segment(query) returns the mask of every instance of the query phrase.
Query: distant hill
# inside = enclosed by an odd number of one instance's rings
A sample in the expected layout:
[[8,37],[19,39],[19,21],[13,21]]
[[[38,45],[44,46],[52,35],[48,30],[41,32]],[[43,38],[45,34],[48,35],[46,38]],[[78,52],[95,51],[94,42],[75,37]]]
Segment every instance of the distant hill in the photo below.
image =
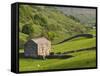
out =
[[56,8],[61,11],[65,14],[69,16],[71,16],[69,15],[73,16],[79,20],[80,20],[81,23],[86,25],[93,26],[95,25],[96,21],[96,10],[95,9],[81,8],[77,8],[65,7],[66,8],[62,7],[57,8],[59,7]]
[[[68,16],[67,16],[63,13],[61,12],[64,11],[62,12],[67,12],[63,10],[65,9],[63,9],[61,10],[59,7],[60,10],[58,10],[58,8],[51,7],[45,6],[43,6],[39,7],[41,6],[27,5],[20,5],[19,8],[19,26],[20,32],[18,33],[20,33],[19,37],[20,42],[19,45],[20,43],[20,48],[23,48],[24,43],[29,39],[34,38],[41,37],[45,37],[51,41],[53,42],[51,43],[56,43],[60,42],[68,37],[73,35],[86,33],[88,32],[90,28],[88,28],[79,22],[77,22],[77,21],[73,19]],[[90,17],[89,15],[88,17]],[[84,19],[83,17],[82,19]]]

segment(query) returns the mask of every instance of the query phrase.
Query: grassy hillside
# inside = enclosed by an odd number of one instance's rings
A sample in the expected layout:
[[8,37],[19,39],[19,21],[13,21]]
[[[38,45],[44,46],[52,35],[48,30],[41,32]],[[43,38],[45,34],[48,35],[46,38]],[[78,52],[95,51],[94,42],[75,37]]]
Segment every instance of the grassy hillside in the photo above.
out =
[[[37,37],[41,37],[43,36],[47,38],[51,41],[53,42],[51,43],[57,43],[73,35],[79,34],[86,33],[89,31],[87,27],[74,20],[69,17],[68,17],[63,13],[59,10],[57,10],[57,9],[53,7],[41,6],[42,7],[31,5],[20,5],[19,8],[19,19],[20,33],[23,33],[21,34],[20,34],[21,38],[23,35],[22,34],[26,34],[28,37],[27,39],[35,38]],[[23,42],[22,39],[19,40]]]
[[96,57],[95,51],[93,50],[89,51],[87,51],[71,54],[74,56],[76,56],[68,59],[48,59],[44,60],[30,59],[32,58],[28,59],[20,59],[20,69],[18,70],[23,71],[32,71],[36,70],[34,71],[39,70],[45,70],[60,69],[64,69],[79,68],[83,68],[96,67],[95,61],[97,60],[95,59]]
[[61,8],[56,8],[60,10],[68,16],[72,18],[75,17],[76,20],[77,18],[77,22],[78,21],[82,24],[84,24],[88,26],[95,26],[96,22],[96,10],[94,9],[90,9],[86,8],[88,9],[84,8],[74,8],[70,7],[72,8],[68,7],[64,8],[60,7]]
[[[19,71],[32,71],[45,70],[60,69],[64,69],[79,68],[83,68],[96,67],[96,51],[95,49],[89,50],[84,50],[76,52],[73,52],[67,55],[71,55],[71,57],[70,58],[62,59],[58,58],[42,60],[43,59],[25,58],[24,55],[24,49],[23,51],[24,45],[29,39],[41,37],[45,37],[49,40],[50,40],[52,44],[51,48],[51,52],[57,53],[61,52],[62,53],[70,51],[77,50],[81,49],[86,48],[96,47],[96,36],[95,38],[96,33],[96,29],[94,28],[88,27],[84,25],[79,21],[76,20],[76,18],[74,19],[65,14],[63,11],[58,9],[59,7],[58,8],[54,7],[43,6],[27,5],[20,5],[19,8],[19,30],[20,28],[19,35]],[[80,34],[85,34],[83,33],[87,34],[91,34],[95,36],[92,38],[81,37],[75,38],[71,40],[63,42],[64,43],[56,44],[60,42],[62,42],[61,41],[73,36]],[[89,18],[91,16],[87,14],[86,14]],[[85,17],[83,18],[82,16],[83,21],[85,19]],[[55,44],[57,45],[52,45]]]
[[84,39],[76,40],[66,42],[61,44],[55,45],[52,47],[52,51],[57,52],[64,52],[74,50],[85,48],[94,47],[96,45],[95,40],[96,42],[95,38],[89,38],[91,39],[86,38],[88,39],[85,38]]
[[[72,57],[71,58],[61,59],[48,59],[44,60],[31,58],[24,58],[24,56],[21,56],[19,60],[20,69],[18,70],[23,71],[41,70],[45,70],[60,69],[64,69],[79,68],[83,68],[96,67],[96,63],[95,65],[96,59],[96,54],[95,49],[91,50],[86,50],[79,52],[75,52],[68,55],[72,55]],[[61,53],[65,52],[79,49],[83,48],[94,47],[95,45],[95,38],[85,38],[81,40],[80,39],[78,40],[74,40],[62,43],[57,45],[53,45],[52,47],[52,51],[50,51],[56,53],[59,52],[63,52]],[[21,49],[20,54],[23,53],[23,49],[22,51]]]
[[[48,59],[44,60],[38,59],[29,58],[25,58],[21,56],[20,59],[19,63],[20,65],[20,69],[18,70],[23,71],[41,70],[45,70],[60,69],[64,69],[79,68],[83,68],[96,67],[96,63],[95,65],[96,59],[96,54],[95,49],[91,50],[86,50],[79,52],[75,52],[68,55],[72,55],[74,57],[63,59]],[[52,53],[53,52],[55,53],[60,52],[64,52],[73,50],[78,49],[89,47],[95,46],[95,38],[90,38],[92,39],[84,39],[83,41],[79,40],[71,41],[62,43],[62,44],[57,45],[53,45]]]

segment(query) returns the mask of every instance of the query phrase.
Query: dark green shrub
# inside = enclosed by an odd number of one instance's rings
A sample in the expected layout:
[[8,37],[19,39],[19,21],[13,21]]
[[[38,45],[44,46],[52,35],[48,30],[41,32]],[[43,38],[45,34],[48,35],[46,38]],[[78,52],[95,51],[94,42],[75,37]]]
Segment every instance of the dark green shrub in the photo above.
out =
[[54,52],[50,52],[50,55],[54,55]]
[[31,24],[27,24],[25,25],[24,25],[22,29],[22,33],[28,34],[32,34],[34,31],[34,30]]
[[61,54],[61,52],[57,52],[56,54]]

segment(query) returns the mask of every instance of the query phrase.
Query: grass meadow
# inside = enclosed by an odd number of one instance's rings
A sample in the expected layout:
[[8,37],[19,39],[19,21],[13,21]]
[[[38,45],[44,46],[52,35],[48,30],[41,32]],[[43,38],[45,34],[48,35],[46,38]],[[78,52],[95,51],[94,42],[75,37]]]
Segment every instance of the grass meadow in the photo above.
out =
[[[83,68],[96,67],[96,50],[95,49],[91,50],[86,50],[78,52],[75,52],[68,55],[72,55],[72,57],[64,59],[48,59],[44,60],[40,59],[29,58],[25,58],[22,56],[20,56],[19,63],[19,67],[20,67],[19,71],[33,71],[44,70],[48,70],[63,69],[68,69],[79,68]],[[71,40],[67,42],[62,43],[57,45],[52,45],[52,51],[50,52],[58,53],[56,52],[61,52],[61,53],[73,50],[75,50],[83,48],[94,47],[96,45],[95,42],[96,44],[95,40],[96,42],[95,38],[82,38],[82,40],[80,39]],[[21,49],[20,52],[20,54],[23,54],[23,49]]]

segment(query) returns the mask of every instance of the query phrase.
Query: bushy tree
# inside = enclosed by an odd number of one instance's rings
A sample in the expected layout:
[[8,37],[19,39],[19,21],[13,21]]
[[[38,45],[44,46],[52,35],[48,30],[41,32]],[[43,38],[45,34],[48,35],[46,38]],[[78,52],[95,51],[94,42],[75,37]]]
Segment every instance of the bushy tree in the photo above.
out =
[[28,34],[28,35],[33,33],[34,31],[34,30],[31,24],[25,24],[22,29],[22,33],[27,34]]
[[34,16],[34,22],[39,25],[46,27],[47,23],[47,17],[45,15],[41,14],[37,14],[35,15]]
[[49,40],[52,40],[50,41],[54,40],[55,34],[55,33],[51,31],[47,33],[48,35]]

